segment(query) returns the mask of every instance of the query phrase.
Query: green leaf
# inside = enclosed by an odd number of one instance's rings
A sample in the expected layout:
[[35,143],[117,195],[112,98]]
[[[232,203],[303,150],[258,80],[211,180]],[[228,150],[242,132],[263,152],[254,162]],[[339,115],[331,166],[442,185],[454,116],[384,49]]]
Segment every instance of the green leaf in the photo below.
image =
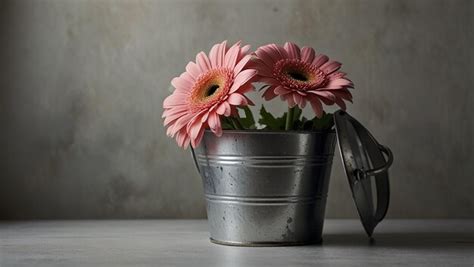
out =
[[[293,120],[293,127],[289,128],[291,129],[298,130],[302,130],[303,123],[301,119],[300,121],[300,117],[302,113],[302,109],[301,109],[296,106],[294,107]],[[305,119],[304,116],[303,118]]]
[[223,130],[231,130],[235,129],[234,125],[233,125],[231,120],[227,117],[221,116],[221,125]]
[[270,85],[266,85],[266,84],[262,86],[258,89],[257,90],[257,91],[261,91],[265,89],[270,87]]
[[307,131],[311,131],[313,127],[313,121],[311,120],[306,119],[308,118],[303,117],[302,122],[303,126],[302,124],[302,129],[300,130]]
[[333,117],[333,115],[324,112],[322,117],[320,118],[315,117],[312,121],[313,122],[312,129],[313,130],[328,130],[332,128],[334,124]]
[[295,106],[295,112],[294,110],[293,120],[299,120],[300,117],[302,113],[302,109],[301,109],[297,106]]
[[263,105],[260,111],[260,118],[258,122],[262,125],[264,125],[266,130],[284,130],[285,126],[286,119],[287,113],[285,112],[282,117],[275,118],[272,114],[267,111]]
[[243,111],[244,109],[245,116],[244,118],[240,117],[239,120],[239,121],[245,129],[256,129],[255,120],[252,112],[248,106],[242,107]]

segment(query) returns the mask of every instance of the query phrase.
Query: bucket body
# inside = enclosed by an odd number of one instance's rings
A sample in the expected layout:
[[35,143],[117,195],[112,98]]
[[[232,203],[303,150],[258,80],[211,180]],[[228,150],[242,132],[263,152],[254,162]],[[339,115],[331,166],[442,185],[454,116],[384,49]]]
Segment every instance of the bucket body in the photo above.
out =
[[327,194],[336,137],[334,131],[318,132],[225,131],[221,137],[217,137],[207,130],[199,147],[194,150],[194,158],[202,178],[207,207],[207,211],[211,242],[229,245],[252,246],[301,245],[321,242]]

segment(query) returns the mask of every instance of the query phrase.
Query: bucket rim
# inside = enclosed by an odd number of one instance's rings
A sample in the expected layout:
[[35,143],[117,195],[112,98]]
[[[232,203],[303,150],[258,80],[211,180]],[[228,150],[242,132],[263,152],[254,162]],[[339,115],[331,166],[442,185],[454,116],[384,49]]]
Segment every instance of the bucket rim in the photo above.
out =
[[[301,135],[322,134],[327,134],[336,133],[335,129],[323,130],[308,131],[302,130],[274,130],[252,129],[248,129],[242,130],[232,129],[230,130],[222,130],[223,134],[244,134],[261,135],[265,134],[265,135],[269,134],[290,135],[298,135],[303,134]],[[213,134],[211,130],[206,128],[205,133],[209,134]]]

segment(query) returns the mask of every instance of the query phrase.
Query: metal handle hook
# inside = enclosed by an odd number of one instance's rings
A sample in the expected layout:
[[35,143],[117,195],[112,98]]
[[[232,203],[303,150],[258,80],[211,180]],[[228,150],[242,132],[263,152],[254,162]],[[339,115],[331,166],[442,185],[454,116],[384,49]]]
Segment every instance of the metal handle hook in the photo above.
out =
[[379,148],[387,157],[387,161],[383,166],[372,169],[366,170],[357,169],[356,172],[356,176],[359,180],[364,178],[368,176],[373,176],[387,171],[390,166],[392,165],[393,161],[393,155],[391,151],[388,147],[379,144]]

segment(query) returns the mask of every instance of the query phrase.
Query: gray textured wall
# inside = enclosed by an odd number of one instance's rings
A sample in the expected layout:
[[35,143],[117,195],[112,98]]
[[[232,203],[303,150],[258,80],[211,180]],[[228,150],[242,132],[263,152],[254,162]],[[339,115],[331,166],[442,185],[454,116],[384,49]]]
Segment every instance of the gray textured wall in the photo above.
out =
[[[299,1],[114,1],[110,0],[84,1],[0,1],[0,218],[110,218],[167,217],[192,218],[205,216],[201,185],[188,151],[182,151],[165,134],[161,122],[161,103],[168,93],[169,80],[180,73],[197,52],[209,49],[213,43],[226,39],[233,41],[241,39],[256,47],[265,43],[292,40],[301,45],[310,45],[344,63],[344,68],[356,84],[355,103],[348,110],[367,126],[381,142],[391,146],[397,158],[391,171],[392,195],[389,217],[474,217],[474,92],[473,49],[474,1],[393,0]],[[331,217],[351,217],[357,215],[337,156],[333,170],[327,213]]]

